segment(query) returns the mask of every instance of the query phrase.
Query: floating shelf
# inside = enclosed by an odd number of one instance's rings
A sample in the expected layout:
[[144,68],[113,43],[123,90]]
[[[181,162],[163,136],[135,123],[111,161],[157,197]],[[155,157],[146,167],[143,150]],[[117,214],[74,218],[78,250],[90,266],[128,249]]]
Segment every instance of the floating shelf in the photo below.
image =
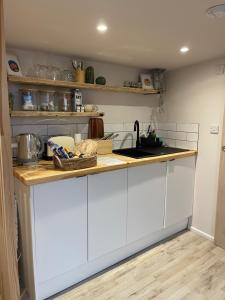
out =
[[57,112],[39,111],[12,111],[11,113],[11,117],[99,117],[104,116],[104,113],[96,112]]
[[158,94],[159,92],[158,90],[152,89],[135,88],[125,87],[112,86],[102,85],[83,83],[68,81],[55,80],[43,79],[28,77],[8,76],[8,81],[14,83],[32,85],[48,86],[55,87],[59,87],[75,89],[77,88],[82,89],[88,89],[100,91],[118,92],[121,93],[130,93],[147,95],[152,94]]

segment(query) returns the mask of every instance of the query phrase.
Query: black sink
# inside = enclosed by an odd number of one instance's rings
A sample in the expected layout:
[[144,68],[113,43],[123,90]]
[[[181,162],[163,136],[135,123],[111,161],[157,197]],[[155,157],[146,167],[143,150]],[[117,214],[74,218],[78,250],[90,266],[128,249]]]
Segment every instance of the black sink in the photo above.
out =
[[156,155],[150,152],[151,151],[145,152],[144,150],[135,148],[126,148],[124,149],[113,150],[113,153],[126,156],[133,158],[138,158],[136,159],[140,158],[154,156]]
[[188,151],[190,150],[184,149],[168,147],[164,147],[162,146],[160,147],[154,147],[136,148],[127,148],[123,149],[113,150],[113,153],[139,159],[140,158],[148,157],[161,156],[176,153]]

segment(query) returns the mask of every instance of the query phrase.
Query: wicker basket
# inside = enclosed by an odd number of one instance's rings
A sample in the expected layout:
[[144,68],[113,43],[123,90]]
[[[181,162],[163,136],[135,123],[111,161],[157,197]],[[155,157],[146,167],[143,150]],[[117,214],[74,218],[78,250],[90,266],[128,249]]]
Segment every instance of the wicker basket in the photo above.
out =
[[75,170],[93,167],[97,165],[97,156],[93,156],[85,158],[79,158],[65,159],[61,159],[58,157],[57,156],[53,156],[53,160],[55,167],[64,170]]

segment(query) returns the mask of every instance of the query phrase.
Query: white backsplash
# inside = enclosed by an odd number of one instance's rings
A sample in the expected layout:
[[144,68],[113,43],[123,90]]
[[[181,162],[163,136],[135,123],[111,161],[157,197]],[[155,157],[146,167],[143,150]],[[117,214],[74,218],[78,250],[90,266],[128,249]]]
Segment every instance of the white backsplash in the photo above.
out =
[[[22,125],[17,119],[12,119],[12,142],[15,142],[15,136],[21,133],[34,133],[42,137],[43,140],[47,140],[48,136],[59,135],[63,135],[74,136],[75,133],[81,133],[83,139],[86,139],[88,135],[88,119],[83,120],[70,118],[65,120],[63,125],[63,119],[57,120],[58,119],[53,120],[31,119],[23,119]],[[152,121],[151,125],[156,131],[157,136],[161,138],[167,146],[194,150],[198,150],[199,124],[193,123],[187,124],[167,122],[153,123]],[[118,135],[113,142],[114,149],[132,147],[134,147],[136,143],[136,132],[134,132],[134,123],[128,122],[123,122],[119,123],[105,123],[104,126],[105,134],[113,132],[118,134]],[[149,125],[149,123],[140,121],[140,133],[146,133]],[[16,155],[15,150],[13,155]]]

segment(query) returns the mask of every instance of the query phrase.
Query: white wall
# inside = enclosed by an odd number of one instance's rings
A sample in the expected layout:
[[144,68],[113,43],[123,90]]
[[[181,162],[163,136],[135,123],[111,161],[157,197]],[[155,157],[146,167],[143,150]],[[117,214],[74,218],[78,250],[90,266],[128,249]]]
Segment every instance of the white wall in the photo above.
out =
[[[218,66],[225,63],[225,59],[218,59],[169,72],[167,84],[167,92],[164,99],[164,114],[161,115],[161,118],[168,121],[185,122],[192,122],[200,124],[199,139],[199,145],[196,174],[196,184],[193,223],[193,227],[210,235],[214,236],[218,178],[220,151],[225,95],[225,74],[218,75]],[[210,124],[217,124],[221,127],[219,135],[214,135],[210,134]]]

